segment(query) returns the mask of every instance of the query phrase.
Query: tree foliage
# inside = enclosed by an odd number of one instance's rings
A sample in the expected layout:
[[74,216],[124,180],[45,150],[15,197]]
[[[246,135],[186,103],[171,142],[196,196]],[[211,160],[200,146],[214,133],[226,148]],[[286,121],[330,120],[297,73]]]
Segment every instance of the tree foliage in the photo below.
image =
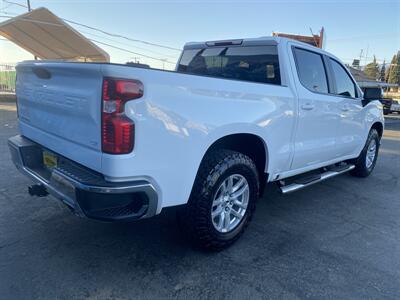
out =
[[400,84],[400,51],[398,51],[397,55],[394,56],[390,67],[389,72],[388,81],[389,83]]
[[385,81],[386,73],[386,62],[384,61],[381,68],[380,73],[379,80],[383,82]]
[[389,78],[392,68],[394,65],[396,61],[396,55],[394,55],[392,59],[388,69],[385,76],[385,81],[388,82],[389,82]]
[[380,74],[379,70],[379,66],[376,61],[376,57],[374,56],[373,62],[370,63],[366,65],[364,69],[364,73],[369,77],[376,79],[378,79]]

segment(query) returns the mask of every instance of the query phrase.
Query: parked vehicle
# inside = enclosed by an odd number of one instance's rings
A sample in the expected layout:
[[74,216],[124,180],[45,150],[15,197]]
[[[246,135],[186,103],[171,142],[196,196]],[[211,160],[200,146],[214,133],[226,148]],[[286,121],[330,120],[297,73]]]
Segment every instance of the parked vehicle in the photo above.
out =
[[391,112],[395,112],[400,113],[400,101],[398,100],[394,100],[393,98],[390,110]]
[[383,92],[382,88],[378,87],[363,87],[362,90],[364,94],[368,94],[369,99],[374,99],[378,100],[382,103],[383,107],[383,114],[386,115],[392,112],[392,109],[393,99],[389,98],[384,98],[383,96]]
[[348,171],[357,176],[366,177],[374,170],[384,125],[381,103],[364,97],[351,75],[338,58],[320,49],[285,38],[266,38],[190,43],[186,44],[175,72],[113,64],[29,61],[17,65],[17,89],[20,135],[10,138],[9,145],[13,160],[18,169],[38,183],[29,188],[29,194],[39,196],[54,195],[79,215],[103,221],[130,221],[154,216],[167,207],[179,206],[178,219],[188,237],[195,245],[208,249],[219,250],[230,245],[242,234],[252,217],[257,199],[262,193],[266,182],[276,182],[285,194]]

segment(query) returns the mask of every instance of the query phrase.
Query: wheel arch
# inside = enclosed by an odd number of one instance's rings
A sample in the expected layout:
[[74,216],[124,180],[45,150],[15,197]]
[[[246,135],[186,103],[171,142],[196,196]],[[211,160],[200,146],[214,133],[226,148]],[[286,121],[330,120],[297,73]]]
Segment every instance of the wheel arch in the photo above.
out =
[[252,133],[233,133],[220,137],[212,142],[204,153],[202,157],[196,173],[196,178],[199,171],[201,167],[205,157],[212,151],[220,149],[226,149],[239,152],[248,156],[253,160],[256,166],[259,175],[260,185],[260,192],[262,192],[264,188],[265,183],[268,177],[268,172],[267,174],[269,160],[268,147],[266,143],[263,138],[256,134]]
[[384,127],[382,123],[377,121],[378,122],[373,123],[370,130],[372,129],[376,129],[380,137],[382,137],[383,133]]

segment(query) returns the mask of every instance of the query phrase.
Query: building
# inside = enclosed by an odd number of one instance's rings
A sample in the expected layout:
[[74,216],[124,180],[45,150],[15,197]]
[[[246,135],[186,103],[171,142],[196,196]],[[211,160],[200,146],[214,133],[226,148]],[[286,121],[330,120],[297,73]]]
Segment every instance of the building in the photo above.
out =
[[363,71],[353,67],[349,66],[347,66],[348,69],[361,88],[368,87],[380,87],[382,88],[395,87],[398,85],[389,83],[378,81],[373,78],[366,75]]
[[272,33],[272,36],[283,37],[292,39],[303,42],[316,47],[320,48],[324,48],[324,28],[322,27],[319,35],[313,34],[310,36],[300,35],[290,34],[275,32]]

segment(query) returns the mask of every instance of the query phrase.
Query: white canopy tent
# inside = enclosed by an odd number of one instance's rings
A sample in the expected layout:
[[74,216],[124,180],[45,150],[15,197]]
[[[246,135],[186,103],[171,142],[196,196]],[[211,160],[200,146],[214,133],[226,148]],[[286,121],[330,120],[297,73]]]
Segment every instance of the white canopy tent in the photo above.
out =
[[110,62],[109,54],[89,40],[61,19],[45,8],[39,8],[0,23],[0,34],[31,53],[41,59],[85,61],[92,62]]

